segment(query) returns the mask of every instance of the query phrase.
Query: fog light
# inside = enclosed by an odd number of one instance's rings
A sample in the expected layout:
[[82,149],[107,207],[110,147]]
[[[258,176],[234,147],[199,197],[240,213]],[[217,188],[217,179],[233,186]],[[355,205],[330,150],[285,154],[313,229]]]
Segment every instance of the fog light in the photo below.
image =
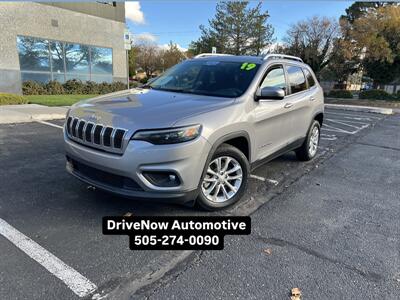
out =
[[159,187],[174,187],[179,186],[181,182],[180,181],[178,176],[173,172],[165,171],[145,171],[144,173],[143,171],[143,176],[152,184]]

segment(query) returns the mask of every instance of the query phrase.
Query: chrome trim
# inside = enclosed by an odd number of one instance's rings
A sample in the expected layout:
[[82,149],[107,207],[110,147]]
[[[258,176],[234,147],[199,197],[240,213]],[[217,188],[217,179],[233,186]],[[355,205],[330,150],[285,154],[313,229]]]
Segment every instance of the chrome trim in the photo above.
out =
[[104,144],[104,133],[106,128],[107,127],[103,125],[103,127],[100,133],[100,144],[106,147]]
[[[96,124],[92,122],[77,118],[71,116],[70,131],[71,133],[66,132],[67,137],[72,140],[82,145],[88,146],[112,153],[119,154],[123,153],[129,141],[126,140],[129,132],[127,129],[121,128],[116,128],[111,126],[107,126],[103,124]],[[118,129],[124,132],[121,139],[121,148],[115,148],[114,144],[115,140],[115,135]],[[112,130],[110,134],[110,141],[111,145],[109,146],[104,145],[104,136],[106,128],[111,128]],[[94,133],[98,125],[102,127],[100,134],[100,144],[94,143]],[[86,130],[90,123],[92,127],[90,134],[91,141],[90,142],[86,140]],[[79,134],[78,130],[79,126],[83,121],[82,138],[83,139],[79,138]],[[75,120],[77,120],[77,124],[75,126],[75,136],[73,135],[72,130],[72,125]]]
[[86,141],[86,130],[88,123],[89,122],[85,122],[85,124],[83,128],[83,135],[82,138],[83,136],[83,141]]
[[77,117],[76,120],[77,118],[77,122],[75,126],[75,132],[76,136],[75,137],[79,138],[78,131],[78,129],[80,121]]
[[93,143],[94,145],[94,132],[96,127],[96,123],[95,125],[92,121],[91,124],[93,124],[93,126],[90,135],[91,133],[91,139],[90,143],[92,144]]
[[114,140],[117,129],[115,128],[113,128],[110,138],[110,146],[113,150],[115,148],[114,145]]

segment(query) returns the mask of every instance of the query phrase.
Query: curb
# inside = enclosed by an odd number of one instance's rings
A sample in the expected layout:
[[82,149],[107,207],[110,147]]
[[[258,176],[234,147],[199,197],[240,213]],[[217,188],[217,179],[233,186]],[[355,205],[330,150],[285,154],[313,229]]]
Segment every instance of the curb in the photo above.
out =
[[0,124],[24,123],[29,122],[60,119],[65,119],[66,113],[69,108],[63,107],[48,107],[40,105],[32,104],[28,104],[26,105],[6,105],[0,107]]
[[17,114],[14,112],[8,116],[1,116],[0,120],[0,124],[6,124],[25,123],[39,121],[44,121],[65,119],[65,114],[42,114],[36,115],[22,114],[24,113]]
[[389,108],[376,107],[366,106],[349,105],[335,104],[325,104],[325,107],[328,108],[340,109],[344,110],[353,111],[364,112],[382,114],[386,115],[390,115],[394,113],[393,109]]

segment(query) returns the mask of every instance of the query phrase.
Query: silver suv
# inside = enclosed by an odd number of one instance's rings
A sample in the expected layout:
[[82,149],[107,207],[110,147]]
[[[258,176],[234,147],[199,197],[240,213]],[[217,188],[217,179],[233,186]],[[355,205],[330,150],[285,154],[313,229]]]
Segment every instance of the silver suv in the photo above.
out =
[[323,118],[324,105],[323,92],[312,70],[297,57],[282,55],[268,55],[264,57],[201,54],[193,59],[187,60],[171,68],[148,84],[139,88],[106,95],[81,102],[72,106],[67,116],[64,135],[67,158],[67,170],[76,177],[94,187],[127,197],[150,199],[154,198],[188,204],[198,203],[203,209],[212,210],[225,207],[238,201],[245,192],[250,171],[261,164],[294,149],[299,160],[310,160],[316,155]]

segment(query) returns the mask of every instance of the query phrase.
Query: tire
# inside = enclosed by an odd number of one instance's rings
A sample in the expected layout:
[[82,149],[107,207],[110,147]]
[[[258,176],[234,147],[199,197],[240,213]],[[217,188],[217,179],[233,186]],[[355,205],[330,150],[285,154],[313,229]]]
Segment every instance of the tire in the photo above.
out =
[[[210,161],[208,161],[202,176],[199,187],[199,195],[197,199],[197,204],[202,208],[209,211],[212,211],[228,207],[238,201],[243,195],[247,188],[248,178],[250,171],[250,166],[246,157],[239,149],[227,144],[223,144],[217,148]],[[211,168],[212,173],[209,172]],[[218,161],[220,162],[218,167]]]
[[[304,142],[301,147],[295,150],[297,158],[302,161],[308,161],[313,159],[316,155],[318,149],[320,137],[320,125],[318,121],[314,120],[310,127],[306,138]],[[314,139],[317,138],[316,140]],[[312,143],[313,145],[310,144]]]

